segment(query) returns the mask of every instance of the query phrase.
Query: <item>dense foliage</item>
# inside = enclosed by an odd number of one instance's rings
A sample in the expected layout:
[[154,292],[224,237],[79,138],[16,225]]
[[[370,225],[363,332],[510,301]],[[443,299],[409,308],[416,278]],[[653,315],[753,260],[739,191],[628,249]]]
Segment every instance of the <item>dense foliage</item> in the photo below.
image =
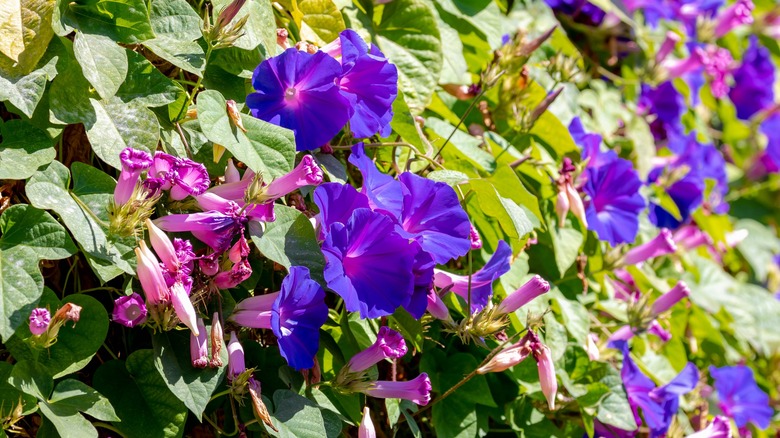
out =
[[124,437],[232,436],[680,436],[773,436],[780,432],[780,107],[775,101],[776,64],[780,56],[780,8],[770,0],[598,0],[4,0],[0,6],[0,418],[5,436]]

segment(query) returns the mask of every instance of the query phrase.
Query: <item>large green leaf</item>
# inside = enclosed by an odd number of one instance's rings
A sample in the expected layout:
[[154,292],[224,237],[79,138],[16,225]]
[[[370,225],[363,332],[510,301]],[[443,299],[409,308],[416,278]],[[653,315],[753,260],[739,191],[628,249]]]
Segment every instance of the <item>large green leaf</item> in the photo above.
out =
[[[172,393],[188,407],[196,416],[200,420],[214,390],[222,380],[227,369],[226,367],[215,369],[211,368],[199,369],[193,367],[189,349],[189,335],[181,333],[164,332],[154,336],[153,340],[155,355],[154,365]],[[220,353],[223,363],[228,364],[227,350],[223,348]]]
[[184,91],[182,87],[164,75],[142,55],[132,51],[128,51],[129,67],[126,80],[115,94],[124,103],[134,102],[149,107],[159,107],[175,101]]
[[265,223],[265,231],[255,222],[250,223],[250,236],[257,247],[265,256],[289,269],[292,266],[304,266],[309,268],[312,278],[324,284],[323,272],[325,261],[316,238],[314,229],[308,218],[296,209],[277,204],[275,207],[276,221]]
[[15,408],[21,404],[21,411],[25,414],[31,413],[37,409],[37,400],[34,396],[27,394],[16,388],[9,383],[9,378],[15,365],[5,362],[0,362],[0,419],[5,418],[10,415]]
[[202,76],[205,65],[205,53],[200,45],[195,41],[201,38],[202,19],[185,0],[158,0],[151,3],[150,18],[152,27],[156,38],[142,42],[148,48],[157,55],[174,65],[186,71]]
[[[26,194],[34,207],[55,211],[71,232],[87,256],[92,267],[103,281],[107,281],[123,273],[134,274],[135,270],[130,261],[134,259],[133,249],[135,244],[133,239],[121,239],[115,236],[109,236],[103,224],[107,218],[106,208],[115,184],[111,178],[97,169],[80,163],[74,163],[74,188],[72,193],[68,188],[70,179],[68,169],[59,162],[55,161],[31,177],[26,186]],[[91,197],[94,203],[89,208],[81,199],[81,195]],[[78,179],[89,181],[89,185],[79,184]],[[102,200],[99,204],[96,199]]]
[[68,323],[66,327],[60,329],[56,343],[45,351],[30,343],[31,334],[27,325],[20,326],[13,337],[8,340],[7,346],[15,358],[20,359],[36,360],[46,367],[55,379],[80,370],[86,366],[103,343],[108,332],[108,317],[104,305],[88,295],[69,295],[61,302],[51,290],[46,289],[39,303],[39,307],[49,308],[52,313],[68,302],[82,307],[81,316],[79,322],[75,324]]
[[51,138],[43,131],[26,122],[19,120],[10,120],[0,125],[0,131],[2,135],[2,143],[0,143],[0,179],[10,179],[19,180],[28,178],[41,166],[49,163],[55,158],[56,154]]
[[52,424],[56,429],[59,435],[64,438],[97,437],[98,433],[95,428],[80,412],[85,413],[99,420],[108,421],[120,421],[109,401],[101,394],[80,381],[67,379],[60,382],[56,387],[50,398],[39,405],[42,413]]
[[273,424],[279,429],[278,433],[268,430],[273,436],[295,438],[307,438],[336,437],[340,435],[342,426],[338,416],[332,412],[320,409],[308,399],[288,390],[279,390],[273,393],[274,410],[271,414]]
[[122,150],[128,147],[150,151],[155,150],[160,138],[159,132],[160,128],[158,120],[153,112],[137,101],[126,103],[115,97],[107,101],[90,99],[93,112],[84,124],[87,131],[87,136],[96,155],[113,167],[121,169],[119,155]]
[[36,70],[28,74],[16,74],[6,71],[0,68],[0,101],[7,101],[14,106],[23,114],[30,119],[44,94],[47,82],[56,76],[57,71],[53,68],[57,61],[57,57],[53,57],[47,64]]
[[50,24],[55,2],[54,0],[5,0],[0,3],[0,72],[19,76],[31,72],[43,55],[53,34]]
[[434,14],[424,0],[396,0],[385,5],[377,30],[377,43],[389,60],[397,66],[399,75],[399,85],[413,114],[420,114],[429,102],[437,86],[443,62],[442,50],[439,32]]
[[300,29],[301,37],[306,40],[314,42],[318,44],[326,44],[338,38],[338,34],[345,28],[344,20],[338,8],[332,0],[299,0],[292,2],[293,6],[292,15]]
[[187,407],[172,394],[154,364],[154,351],[146,349],[134,351],[126,361],[110,361],[103,364],[95,373],[92,385],[102,394],[108,398],[121,422],[113,422],[114,426],[125,435],[131,437],[169,438],[182,436],[187,413]]
[[143,0],[82,0],[69,2],[60,0],[53,16],[53,25],[56,33],[64,37],[74,28],[86,33],[105,36],[115,41],[129,44],[141,42],[155,37],[151,26],[147,2]]
[[[472,162],[482,170],[493,172],[496,166],[495,158],[488,152],[480,148],[482,141],[470,135],[447,122],[438,118],[428,117],[425,123],[426,131],[433,134],[438,137],[431,136],[431,141],[437,150],[441,149],[444,155],[453,155],[459,158],[464,158]],[[445,143],[449,137],[449,142]]]
[[267,181],[283,175],[292,169],[295,153],[294,139],[291,131],[263,121],[248,115],[242,114],[243,125],[247,130],[246,134],[232,124],[227,114],[226,100],[218,91],[206,90],[199,94],[197,100],[198,116],[202,131],[210,141],[223,146],[239,160],[243,162],[251,169],[261,174]]
[[533,230],[534,226],[525,211],[512,200],[499,195],[493,184],[486,180],[472,180],[470,183],[471,188],[476,193],[475,197],[482,213],[496,219],[505,233],[513,239],[520,239]]
[[8,381],[15,388],[40,400],[46,400],[52,392],[54,385],[52,376],[48,369],[43,365],[35,361],[21,360],[16,363],[11,372]]
[[128,70],[128,59],[125,48],[121,47],[108,37],[101,35],[95,35],[77,32],[73,42],[74,55],[82,69],[84,76],[103,99],[108,99],[113,96],[125,80]]
[[33,250],[39,260],[56,260],[66,258],[75,253],[77,249],[64,227],[47,212],[25,204],[16,204],[5,210],[0,218],[0,250],[10,249],[14,247],[26,247]]

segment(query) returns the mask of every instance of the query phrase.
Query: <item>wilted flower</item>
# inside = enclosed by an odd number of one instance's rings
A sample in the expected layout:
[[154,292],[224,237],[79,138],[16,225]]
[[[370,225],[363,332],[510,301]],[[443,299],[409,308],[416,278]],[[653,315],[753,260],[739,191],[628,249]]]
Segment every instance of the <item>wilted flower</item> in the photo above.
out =
[[544,395],[548,402],[548,406],[550,410],[555,410],[555,399],[558,387],[555,372],[554,364],[551,357],[551,350],[545,345],[540,343],[532,344],[532,349],[535,360],[536,359],[541,388]]
[[123,205],[129,200],[138,183],[141,173],[152,165],[152,157],[148,152],[131,148],[124,148],[120,154],[120,160],[122,167],[114,193],[114,203],[117,205]]
[[143,299],[140,294],[134,292],[128,296],[121,296],[114,301],[114,308],[112,314],[112,320],[127,327],[131,328],[144,322],[147,317],[147,310]]
[[192,365],[197,368],[205,368],[209,365],[208,352],[208,337],[205,326],[202,318],[197,318],[196,326],[197,326],[199,334],[191,333],[190,336],[190,349]]

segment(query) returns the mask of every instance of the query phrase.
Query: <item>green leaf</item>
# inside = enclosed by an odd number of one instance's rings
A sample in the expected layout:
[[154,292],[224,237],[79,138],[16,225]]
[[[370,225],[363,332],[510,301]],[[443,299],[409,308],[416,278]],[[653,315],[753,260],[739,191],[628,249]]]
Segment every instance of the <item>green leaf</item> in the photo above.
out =
[[151,26],[147,4],[144,0],[82,0],[70,2],[59,2],[59,10],[54,13],[55,31],[63,37],[69,33],[71,28],[75,28],[85,33],[105,36],[115,41],[130,44],[137,43],[154,38],[155,36]]
[[293,6],[292,15],[300,29],[301,38],[321,45],[329,43],[338,38],[340,32],[345,29],[344,20],[339,10],[332,0],[299,0],[293,2]]
[[623,386],[622,380],[617,371],[610,367],[605,366],[606,374],[599,382],[609,387],[609,394],[600,402],[596,417],[598,420],[606,425],[610,425],[624,430],[631,431],[636,429],[636,423]]
[[82,369],[87,365],[105,340],[108,330],[108,316],[104,306],[99,302],[90,296],[81,294],[69,295],[61,302],[52,291],[46,288],[39,303],[39,307],[49,308],[52,313],[68,302],[82,307],[81,316],[79,322],[75,324],[67,323],[59,332],[56,344],[43,352],[36,346],[31,345],[28,341],[32,336],[27,325],[20,326],[13,337],[8,340],[7,345],[13,356],[19,359],[37,360],[47,368],[54,378],[59,378]]
[[9,378],[15,365],[7,362],[0,362],[0,419],[9,417],[17,406],[21,405],[21,413],[26,414],[34,412],[37,408],[37,399],[33,396],[20,391],[9,383]]
[[424,337],[424,329],[420,321],[416,319],[403,308],[398,308],[391,317],[390,322],[390,326],[394,327],[400,331],[406,340],[408,340],[417,351],[422,352],[425,338]]
[[780,241],[770,229],[765,225],[751,219],[745,219],[738,221],[734,224],[735,229],[744,229],[748,231],[747,237],[736,246],[750,265],[757,280],[761,282],[766,281],[770,267],[775,264],[774,259],[775,255],[780,253]]
[[152,29],[157,36],[153,39],[145,41],[142,43],[158,56],[186,71],[202,76],[205,65],[205,53],[200,45],[195,41],[202,37],[202,19],[185,0],[158,0],[151,3],[150,17]]
[[0,72],[18,75],[23,75],[31,72],[45,52],[48,44],[54,34],[50,22],[55,2],[51,0],[7,0],[0,3]]
[[41,166],[50,163],[56,157],[56,152],[53,146],[53,142],[45,132],[22,120],[10,120],[0,125],[0,131],[2,135],[2,143],[0,143],[0,179],[7,179],[20,180],[28,178]]
[[432,412],[434,428],[437,436],[457,438],[465,438],[479,436],[478,431],[476,405],[473,403],[458,397],[451,397],[433,406]]
[[458,171],[450,170],[438,170],[428,173],[427,178],[434,181],[443,182],[453,187],[457,185],[468,181],[469,179],[468,175]]
[[549,236],[552,242],[552,246],[555,254],[555,262],[561,277],[574,263],[579,253],[579,250],[584,240],[582,233],[572,228],[566,228],[550,227],[550,231]]
[[443,58],[439,32],[434,14],[424,0],[397,0],[385,5],[376,31],[377,37],[376,42],[386,56],[398,69],[399,87],[403,92],[412,114],[420,114],[430,101],[437,86],[442,66]]
[[[458,158],[465,158],[472,162],[481,168],[489,172],[493,172],[496,167],[496,163],[494,157],[488,152],[480,148],[482,141],[455,127],[450,123],[437,118],[429,117],[425,123],[425,130],[440,138],[431,137],[431,141],[438,151],[444,144],[443,154],[453,154],[452,149],[456,149],[458,153]],[[450,137],[452,135],[449,142],[445,144],[446,139]]]
[[109,401],[102,394],[85,384],[77,380],[71,379],[67,379],[58,383],[52,395],[49,400],[49,404],[55,404],[61,407],[68,407],[74,410],[85,413],[99,420],[106,421],[120,421]]
[[471,180],[470,185],[476,194],[475,198],[480,207],[480,211],[486,215],[496,219],[505,233],[513,239],[520,239],[533,230],[534,226],[523,209],[510,199],[499,196],[493,184],[486,180]]
[[89,83],[84,76],[78,63],[74,60],[64,61],[65,65],[54,80],[49,91],[50,118],[53,123],[66,124],[82,123],[94,118],[90,97],[98,97],[96,93],[92,90]]
[[[199,369],[193,367],[189,349],[189,334],[164,332],[154,336],[153,340],[155,355],[154,365],[172,393],[188,407],[196,416],[200,420],[214,390],[224,377],[227,367]],[[227,364],[228,360],[227,351],[224,347],[221,351],[222,362]]]
[[[108,218],[106,208],[113,193],[114,182],[109,176],[90,166],[79,163],[73,163],[74,177],[74,189],[72,193],[68,190],[69,179],[68,168],[55,160],[45,168],[39,171],[30,178],[26,186],[26,193],[32,205],[40,209],[54,210],[70,231],[88,257],[90,264],[103,281],[107,281],[122,273],[135,274],[134,266],[129,261],[134,259],[133,249],[136,243],[132,239],[109,238],[106,230],[99,221],[104,221]],[[89,197],[95,202],[89,207],[80,205],[76,200],[82,195]],[[90,181],[90,187],[77,181],[82,178]],[[103,271],[99,267],[112,267]],[[93,200],[100,199],[99,203]]]
[[128,58],[125,49],[106,36],[87,34],[77,31],[73,43],[74,54],[82,69],[84,76],[103,99],[108,99],[113,96],[125,80],[128,70]]
[[[270,0],[248,0],[230,23],[234,23],[246,16],[248,17],[241,36],[234,42],[233,46],[245,50],[254,50],[260,45],[265,56],[271,56],[275,54],[277,50],[276,22],[274,15],[274,11]],[[231,2],[231,0],[218,0],[214,2],[214,17],[217,17],[219,12]]]
[[566,126],[563,125],[558,118],[548,111],[545,111],[535,122],[530,132],[534,139],[543,145],[551,153],[555,153],[559,158],[568,153],[578,152],[579,148],[574,142]]
[[12,386],[25,393],[33,396],[41,400],[47,400],[53,389],[53,379],[48,369],[43,365],[34,361],[20,360],[14,366],[10,374],[8,381]]
[[175,101],[180,94],[184,94],[184,89],[175,82],[164,75],[142,55],[132,51],[126,51],[129,58],[129,67],[126,80],[118,90],[115,95],[125,103],[135,102],[141,105],[149,107],[159,107]]
[[42,402],[39,406],[41,413],[54,427],[61,438],[79,438],[83,437],[88,438],[98,438],[98,433],[94,426],[82,415],[77,411],[70,408],[70,407]]
[[0,217],[0,250],[9,249],[16,246],[22,246],[31,249],[40,260],[57,260],[69,257],[75,253],[77,249],[64,227],[58,222],[46,211],[37,209],[26,204],[16,204],[6,209]]
[[329,411],[320,409],[309,400],[289,390],[279,390],[273,393],[273,399],[275,408],[271,414],[273,424],[279,429],[278,433],[268,430],[272,436],[296,438],[305,438],[338,437],[341,432],[342,425],[337,415]]
[[38,258],[34,251],[25,247],[16,247],[0,251],[0,336],[3,340],[7,340],[19,326],[25,322],[41,295],[43,287],[43,279],[38,266]]
[[34,111],[44,95],[46,83],[55,76],[56,72],[51,72],[51,67],[55,65],[58,59],[55,56],[48,64],[28,74],[24,74],[16,75],[0,68],[0,101],[7,101],[17,108],[23,114],[29,118],[33,116]]
[[252,240],[264,256],[288,268],[292,266],[304,266],[309,268],[312,278],[324,284],[323,272],[325,261],[318,243],[313,226],[307,217],[296,209],[278,204],[274,206],[276,218],[274,222],[265,223],[265,230],[263,231],[257,222],[250,222],[249,228]]
[[103,364],[95,373],[93,380],[93,386],[109,399],[121,422],[114,422],[113,425],[126,436],[135,437],[166,438],[182,436],[187,413],[187,407],[171,393],[154,365],[154,351],[146,349],[134,351],[126,361],[110,361]]
[[119,98],[115,97],[107,101],[90,99],[93,113],[85,123],[88,138],[96,155],[108,164],[121,170],[119,155],[122,150],[128,147],[150,151],[154,151],[159,141],[159,123],[154,113],[140,103],[136,102],[124,103]]
[[198,116],[202,131],[210,141],[223,146],[239,160],[268,180],[282,176],[292,170],[295,154],[294,138],[291,131],[263,121],[242,113],[242,122],[247,130],[246,134],[233,125],[227,114],[225,98],[218,92],[213,90],[205,90],[198,95],[197,102]]
[[539,202],[537,197],[530,193],[520,180],[514,170],[509,165],[499,165],[496,169],[492,176],[488,178],[493,184],[500,196],[511,199],[520,206],[534,214],[531,219],[535,226],[539,227],[541,226],[539,222],[543,217],[539,208]]
[[401,136],[402,139],[414,146],[421,152],[426,152],[426,148],[423,143],[419,126],[413,117],[407,104],[402,90],[398,90],[398,94],[392,105],[393,117],[390,124],[394,132]]

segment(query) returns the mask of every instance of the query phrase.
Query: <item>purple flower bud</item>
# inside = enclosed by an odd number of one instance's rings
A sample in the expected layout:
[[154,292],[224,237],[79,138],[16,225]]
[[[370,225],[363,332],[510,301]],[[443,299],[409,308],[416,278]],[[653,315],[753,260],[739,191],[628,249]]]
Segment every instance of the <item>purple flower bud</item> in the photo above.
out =
[[537,297],[548,292],[550,289],[550,284],[539,275],[536,275],[514,292],[508,295],[500,304],[498,310],[502,313],[511,313],[515,311]]
[[378,398],[396,398],[409,400],[419,405],[427,405],[430,400],[430,393],[432,389],[431,383],[427,373],[423,373],[413,380],[401,382],[393,381],[376,381],[372,383],[371,387],[365,390],[366,395]]
[[182,283],[183,282],[178,282],[170,288],[171,301],[175,312],[178,318],[192,331],[195,336],[200,336],[200,331],[197,325],[197,316],[193,305]]
[[542,391],[548,402],[549,410],[555,410],[555,400],[557,392],[557,382],[554,365],[549,347],[540,343],[538,343],[532,346],[534,356],[537,361],[538,372]]
[[753,23],[752,11],[754,6],[751,0],[737,0],[736,2],[721,12],[716,18],[715,36],[718,38],[722,37],[735,28],[741,25]]
[[608,345],[612,346],[614,342],[621,341],[626,341],[632,338],[635,334],[634,329],[629,325],[625,325],[620,328],[614,332],[612,334],[608,339]]
[[209,365],[208,354],[208,347],[207,343],[208,337],[204,322],[203,322],[202,318],[197,318],[196,326],[197,326],[199,334],[191,333],[190,338],[190,349],[192,364],[194,368],[205,368]]
[[229,357],[228,362],[228,371],[227,375],[228,381],[231,381],[246,370],[243,347],[241,345],[235,332],[231,332],[231,338],[227,348]]
[[443,320],[449,320],[450,318],[449,310],[443,302],[441,298],[435,291],[431,289],[428,293],[427,299],[428,299],[427,310],[431,315],[438,319]]
[[224,176],[225,183],[233,183],[241,181],[241,176],[232,159],[228,159],[228,160]]
[[690,290],[684,281],[679,281],[673,288],[664,294],[655,301],[652,306],[652,314],[656,316],[670,309],[678,302],[690,294]]
[[179,162],[175,169],[173,176],[174,185],[170,188],[170,197],[174,200],[181,200],[190,195],[194,196],[198,196],[202,194],[208,189],[210,182],[208,172],[203,164],[186,159]]
[[176,251],[173,244],[167,235],[161,230],[150,220],[146,219],[145,224],[149,233],[150,242],[156,253],[160,258],[162,262],[169,271],[175,272],[179,270],[180,264]]
[[50,313],[47,309],[43,308],[37,308],[33,309],[29,318],[29,326],[30,332],[34,335],[39,336],[46,332],[47,329],[51,320]]
[[567,215],[570,209],[570,204],[568,195],[565,186],[560,186],[559,184],[555,208],[558,219],[558,225],[561,229],[563,227]]
[[702,49],[698,48],[694,48],[691,52],[689,57],[681,60],[665,60],[662,64],[668,73],[670,78],[679,78],[700,68],[704,65],[705,60],[705,56]]
[[125,148],[120,154],[120,159],[122,167],[114,193],[114,201],[116,205],[123,205],[129,200],[136,185],[142,171],[149,168],[152,163],[152,156],[146,151],[129,148]]
[[322,183],[324,174],[311,155],[305,155],[299,164],[289,173],[272,181],[266,188],[266,197],[270,200],[274,200],[282,197],[302,187],[309,186],[316,186]]
[[653,320],[648,327],[647,332],[656,336],[660,338],[664,342],[668,342],[672,338],[672,334],[661,326],[657,320]]
[[675,47],[681,40],[680,36],[676,32],[668,31],[664,40],[656,54],[655,59],[656,63],[660,63],[673,51]]
[[168,286],[163,275],[160,265],[155,255],[149,250],[144,241],[140,241],[139,247],[134,250],[137,258],[137,274],[147,300],[150,304],[155,305],[167,303],[170,301],[170,294],[168,290]]
[[134,293],[128,296],[124,296],[120,297],[114,301],[114,309],[112,313],[112,320],[127,327],[131,328],[146,321],[147,314],[147,310],[143,299],[139,293]]
[[479,233],[472,223],[470,226],[470,233],[469,237],[471,242],[471,248],[472,250],[476,250],[482,248],[482,241],[480,237]]
[[730,420],[725,416],[720,415],[713,418],[712,422],[705,428],[693,434],[687,436],[687,438],[732,438],[732,434]]
[[503,350],[490,359],[488,362],[477,370],[477,374],[485,374],[491,372],[501,372],[521,363],[524,360],[532,353],[531,346],[531,341],[536,335],[530,335],[530,331],[516,343]]
[[624,256],[624,265],[634,265],[653,258],[676,252],[677,248],[672,238],[671,232],[667,229],[663,227],[657,237],[650,241],[632,249]]
[[218,29],[222,29],[229,24],[238,13],[246,2],[246,0],[234,0],[222,9],[217,18],[214,26]]
[[403,336],[397,332],[385,326],[380,328],[377,339],[373,345],[353,356],[348,365],[350,371],[355,372],[363,371],[385,359],[396,359],[404,356],[407,352],[407,348]]
[[358,438],[375,438],[377,437],[374,425],[371,419],[369,409],[366,405],[363,410],[363,417],[360,425],[358,431]]

